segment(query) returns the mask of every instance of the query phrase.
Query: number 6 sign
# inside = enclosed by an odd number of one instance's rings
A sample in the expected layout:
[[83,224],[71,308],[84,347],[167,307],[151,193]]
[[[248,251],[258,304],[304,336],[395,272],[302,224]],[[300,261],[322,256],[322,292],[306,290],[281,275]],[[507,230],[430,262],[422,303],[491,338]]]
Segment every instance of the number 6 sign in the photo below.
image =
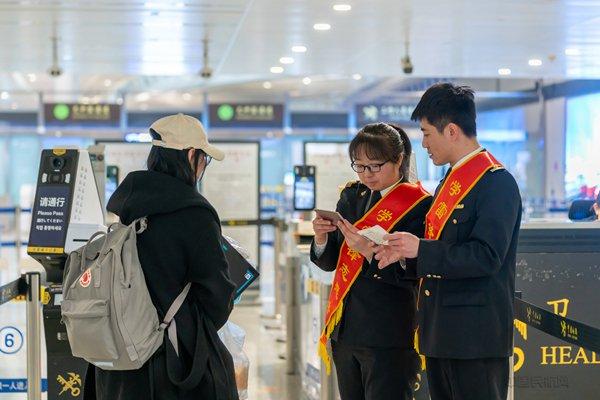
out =
[[18,352],[22,348],[23,344],[23,334],[15,327],[8,326],[0,329],[0,352],[6,354],[13,354]]

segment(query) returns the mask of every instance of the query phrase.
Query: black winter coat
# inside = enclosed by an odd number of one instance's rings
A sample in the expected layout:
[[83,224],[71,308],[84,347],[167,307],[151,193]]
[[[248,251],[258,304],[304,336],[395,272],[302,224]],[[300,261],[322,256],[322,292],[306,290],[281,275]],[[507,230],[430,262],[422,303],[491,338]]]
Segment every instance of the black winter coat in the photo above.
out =
[[[340,322],[333,331],[331,340],[348,345],[363,347],[392,347],[410,349],[414,348],[414,333],[416,326],[416,280],[405,279],[415,276],[416,260],[407,260],[406,272],[398,262],[382,270],[377,267],[378,261],[373,259],[371,263],[365,260],[361,271],[344,300],[344,311]],[[343,189],[336,209],[349,223],[354,223],[364,215],[370,195],[370,190],[363,184],[356,182]],[[333,272],[336,268],[340,249],[344,239],[339,229],[329,234],[325,251],[320,257],[316,257],[314,240],[311,247],[311,259],[320,269]],[[431,203],[431,197],[426,197],[409,212],[392,228],[390,232],[405,231],[422,237],[424,232],[424,217]]]
[[[168,338],[160,349],[140,370],[126,371],[106,371],[90,366],[86,379],[85,399],[111,400],[146,399],[238,399],[232,357],[217,336],[217,330],[225,324],[232,309],[234,285],[229,279],[228,266],[221,245],[222,239],[218,215],[209,202],[192,187],[177,179],[162,173],[147,171],[135,171],[127,176],[110,199],[107,209],[119,216],[122,223],[128,224],[140,217],[148,216],[148,228],[137,237],[138,254],[152,300],[161,319],[187,282],[192,282],[190,293],[175,317],[178,335],[180,359],[176,358]],[[189,374],[193,363],[197,383],[177,386],[172,381],[180,381]]]

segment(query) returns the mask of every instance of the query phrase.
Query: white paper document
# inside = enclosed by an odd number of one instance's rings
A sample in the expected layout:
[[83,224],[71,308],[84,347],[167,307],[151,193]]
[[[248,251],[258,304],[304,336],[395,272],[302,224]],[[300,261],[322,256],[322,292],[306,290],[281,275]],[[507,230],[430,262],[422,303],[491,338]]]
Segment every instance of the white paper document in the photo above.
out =
[[366,238],[379,245],[387,245],[388,241],[383,239],[384,234],[385,235],[389,233],[379,225],[374,225],[374,226],[358,231],[358,234]]

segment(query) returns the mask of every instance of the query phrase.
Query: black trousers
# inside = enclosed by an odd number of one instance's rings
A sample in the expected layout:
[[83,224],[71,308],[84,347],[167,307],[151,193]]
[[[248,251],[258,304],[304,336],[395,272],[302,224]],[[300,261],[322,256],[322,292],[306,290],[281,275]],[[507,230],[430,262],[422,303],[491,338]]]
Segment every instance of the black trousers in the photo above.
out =
[[427,358],[426,362],[429,391],[432,400],[506,400],[508,391],[509,371],[509,357],[501,358],[469,359],[471,360],[455,359]]
[[332,351],[338,379],[339,390],[342,400],[412,400],[417,371],[420,366],[420,360],[414,349],[394,348],[377,348],[348,346],[341,343],[332,341]]

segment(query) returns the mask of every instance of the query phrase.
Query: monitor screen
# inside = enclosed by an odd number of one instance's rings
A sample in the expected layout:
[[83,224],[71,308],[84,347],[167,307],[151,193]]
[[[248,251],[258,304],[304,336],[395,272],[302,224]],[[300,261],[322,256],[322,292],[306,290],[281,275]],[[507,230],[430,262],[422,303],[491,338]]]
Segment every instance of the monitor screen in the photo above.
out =
[[296,177],[294,188],[294,210],[311,210],[315,208],[315,177]]
[[315,166],[304,166],[300,165],[294,167],[294,210],[301,211],[309,211],[315,208],[316,199],[315,190],[316,192],[315,171]]

